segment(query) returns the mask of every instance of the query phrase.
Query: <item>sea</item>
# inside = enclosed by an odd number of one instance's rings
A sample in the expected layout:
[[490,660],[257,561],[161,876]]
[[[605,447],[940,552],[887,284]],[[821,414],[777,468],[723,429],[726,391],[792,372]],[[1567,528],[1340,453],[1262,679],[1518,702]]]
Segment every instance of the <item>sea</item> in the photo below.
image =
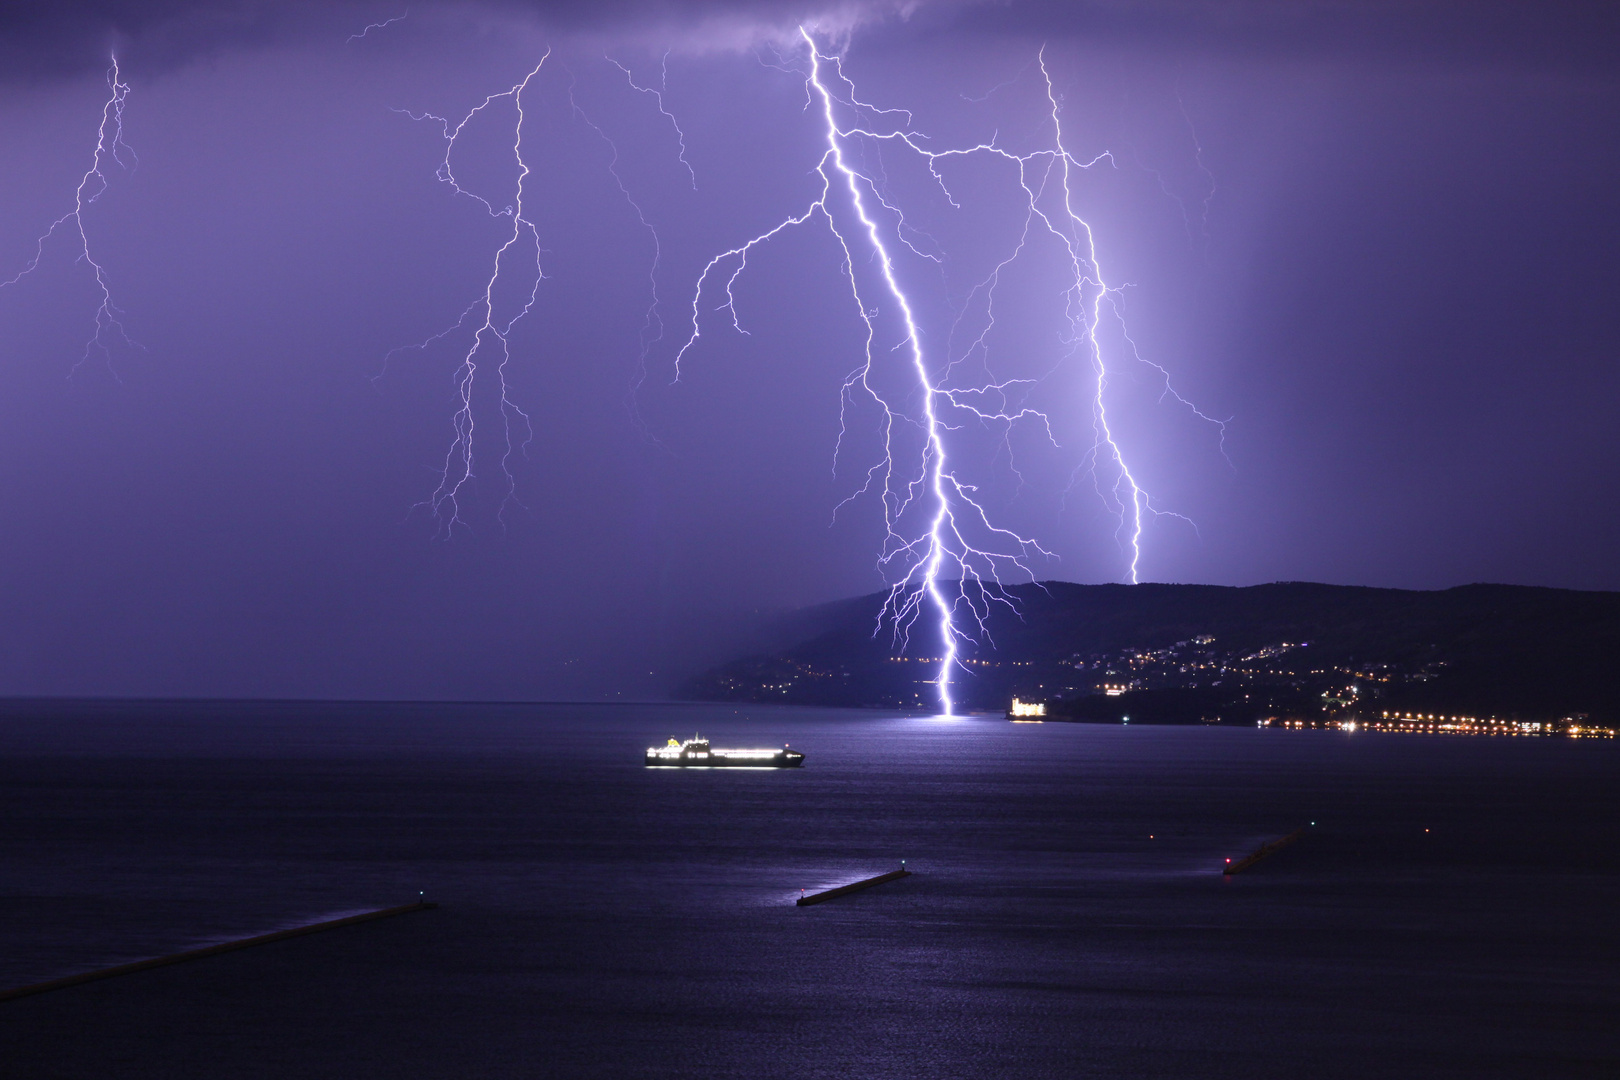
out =
[[[0,1003],[0,1077],[654,1078],[1151,1078],[1620,1077],[1620,747],[1606,741],[1270,730],[1227,726],[1117,726],[761,706],[17,701],[0,704],[0,989],[424,898],[438,907]],[[794,770],[647,770],[645,748],[701,732],[719,746],[793,746],[806,760]],[[810,907],[798,896],[902,867],[913,875]],[[1236,876],[1225,862],[1303,828],[1299,840]]]

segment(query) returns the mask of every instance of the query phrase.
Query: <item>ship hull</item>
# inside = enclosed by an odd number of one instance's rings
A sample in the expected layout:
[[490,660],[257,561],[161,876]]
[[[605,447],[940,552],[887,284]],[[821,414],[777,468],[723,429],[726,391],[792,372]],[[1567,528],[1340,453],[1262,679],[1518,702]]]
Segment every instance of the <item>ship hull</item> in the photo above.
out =
[[767,757],[738,758],[715,754],[699,757],[665,757],[651,753],[646,756],[645,765],[651,768],[736,768],[777,769],[802,767],[803,755],[796,753],[774,755]]

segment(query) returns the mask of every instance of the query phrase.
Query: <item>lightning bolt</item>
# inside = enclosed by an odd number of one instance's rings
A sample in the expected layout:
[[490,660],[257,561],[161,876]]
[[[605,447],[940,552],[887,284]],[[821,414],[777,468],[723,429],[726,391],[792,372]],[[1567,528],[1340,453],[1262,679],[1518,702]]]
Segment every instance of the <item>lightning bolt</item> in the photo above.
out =
[[679,145],[678,160],[688,173],[693,191],[697,189],[695,172],[687,157],[687,148],[684,132],[675,116],[665,105],[664,96],[668,91],[668,61],[669,53],[666,49],[661,62],[659,88],[655,89],[636,83],[632,72],[627,66],[610,57],[605,58],[624,73],[628,84],[632,89],[652,97],[660,114],[668,120],[676,135]]
[[[819,104],[827,146],[815,168],[822,181],[820,193],[801,214],[790,216],[760,235],[711,259],[699,276],[692,300],[692,333],[675,358],[677,380],[682,359],[701,340],[701,302],[707,280],[725,271],[723,310],[729,312],[733,328],[742,333],[733,290],[753,249],[791,228],[816,218],[824,222],[842,251],[842,272],[865,330],[864,357],[842,384],[841,403],[863,397],[880,407],[884,453],[846,503],[876,490],[883,507],[886,535],[877,563],[891,583],[875,629],[888,625],[903,649],[917,620],[929,609],[935,616],[941,654],[934,682],[943,714],[950,715],[955,708],[950,685],[954,672],[967,670],[960,660],[961,649],[984,637],[991,603],[1011,604],[999,588],[1003,568],[1029,572],[1024,560],[1036,554],[1051,557],[1038,543],[992,523],[972,487],[953,472],[947,447],[948,415],[964,413],[984,419],[997,418],[966,404],[967,392],[945,385],[932,369],[913,306],[902,283],[888,237],[924,258],[932,258],[904,239],[905,217],[881,192],[879,183],[855,164],[845,147],[854,137],[875,135],[864,128],[839,126],[838,106],[858,114],[912,118],[906,110],[880,109],[856,99],[837,59],[823,56],[808,31],[799,28],[808,56],[807,95]],[[869,258],[899,316],[899,340],[880,352],[879,337],[887,333],[857,274],[853,236],[863,237]],[[902,353],[914,381],[921,410],[908,414],[886,399],[873,381],[879,359]],[[910,427],[921,433],[922,445],[913,462],[901,465],[896,437]],[[842,227],[831,203],[835,186],[843,188],[854,226]],[[917,149],[917,135],[875,134],[879,138],[898,137]],[[921,515],[923,526],[908,536],[905,522]]]
[[[1167,369],[1143,357],[1125,325],[1121,290],[1108,284],[1102,272],[1094,230],[1075,208],[1074,175],[1113,158],[1106,152],[1084,161],[1069,151],[1063,136],[1061,101],[1047,66],[1044,46],[1037,58],[1049,110],[1053,139],[1050,147],[1018,155],[992,142],[937,152],[923,145],[925,137],[910,131],[882,132],[858,129],[851,133],[874,139],[900,142],[928,161],[930,173],[953,207],[958,206],[939,167],[948,159],[991,154],[1014,164],[1027,207],[1024,228],[1013,251],[970,293],[969,300],[982,291],[986,298],[986,325],[963,356],[946,368],[946,374],[975,351],[982,351],[994,322],[994,296],[1002,271],[1023,253],[1036,226],[1061,243],[1072,277],[1064,292],[1070,349],[1086,353],[1095,375],[1090,401],[1094,440],[1081,464],[1088,467],[1099,494],[1120,518],[1120,536],[1127,555],[1126,578],[1133,584],[1140,582],[1141,543],[1146,515],[1174,518],[1197,528],[1187,516],[1158,508],[1133,474],[1109,420],[1107,389],[1111,370],[1098,334],[1107,315],[1111,317],[1133,360],[1154,370],[1163,382],[1160,400],[1172,398],[1199,420],[1218,428],[1223,457],[1228,422],[1209,416],[1175,390]],[[982,421],[1003,423],[1003,444],[1011,455],[1010,426],[1021,419],[1034,419],[1043,424],[1048,440],[1054,441],[1048,416],[1034,409],[1008,412],[1005,394],[1013,385],[1037,380],[994,380],[982,385],[945,391],[950,400]],[[1001,407],[990,413],[967,403],[971,397],[1000,394]],[[1055,182],[1055,208],[1048,193]],[[1105,480],[1099,469],[1112,473],[1112,480]]]
[[[457,526],[471,527],[462,515],[462,498],[475,477],[476,396],[481,364],[492,355],[502,429],[501,473],[504,492],[497,518],[504,527],[509,506],[524,506],[517,497],[511,458],[526,451],[535,434],[530,414],[513,402],[506,372],[511,361],[510,334],[536,305],[544,273],[539,227],[525,213],[526,182],[532,173],[524,149],[524,95],[553,54],[549,49],[532,70],[508,89],[491,94],[457,121],[431,113],[394,109],[413,120],[438,124],[444,138],[444,153],[435,174],[455,195],[476,201],[490,217],[507,221],[511,227],[496,250],[482,292],[471,301],[454,324],[418,342],[388,351],[379,379],[396,353],[423,350],[471,331],[454,376],[458,404],[452,416],[453,437],[442,466],[438,486],[418,507],[430,511],[446,539],[454,535]],[[514,200],[505,204],[463,186],[455,171],[456,143],[481,114],[502,101],[510,101],[516,115],[510,149],[517,172]],[[565,66],[568,78],[567,97],[573,116],[603,141],[609,152],[606,171],[649,238],[654,252],[648,274],[650,298],[640,337],[640,366],[644,374],[648,352],[665,334],[657,282],[663,253],[658,232],[621,174],[619,146],[576,100],[574,74]],[[682,139],[681,163],[690,171],[684,156],[684,134],[664,105],[661,91],[650,91]],[[501,303],[514,277],[519,299]],[[629,405],[635,415],[634,390]]]
[[[663,338],[666,326],[660,311],[661,302],[658,279],[663,257],[662,243],[657,229],[629,188],[619,170],[621,156],[618,145],[608,134],[576,101],[574,83],[570,75],[568,98],[573,115],[596,134],[608,148],[610,155],[606,168],[617,189],[651,240],[653,255],[648,271],[649,301],[639,336],[640,344],[636,376],[627,401],[627,407],[644,436],[655,441],[640,412],[638,394],[646,379],[649,355],[654,345]],[[656,91],[637,85],[624,65],[610,58],[604,58],[625,73],[630,87],[654,97],[659,113],[670,120],[680,143],[678,159],[687,171],[696,191],[695,173],[687,160],[684,133],[675,117],[665,107],[662,94],[667,90],[667,55],[666,51],[661,89]]]
[[[1108,387],[1111,369],[1098,333],[1107,320],[1117,324],[1133,360],[1157,370],[1168,396],[1225,434],[1225,422],[1208,417],[1173,389],[1167,369],[1143,358],[1124,327],[1121,294],[1102,275],[1093,229],[1076,209],[1076,174],[1113,158],[1107,153],[1082,161],[1065,145],[1061,104],[1042,51],[1038,58],[1049,108],[1051,143],[1020,154],[991,141],[956,149],[933,150],[903,109],[881,109],[858,99],[839,58],[822,55],[809,32],[799,28],[809,61],[806,108],[818,103],[827,144],[816,167],[822,189],[804,210],[706,263],[691,297],[691,335],[674,357],[677,381],[683,359],[702,339],[702,300],[712,279],[719,285],[732,328],[743,335],[734,288],[753,250],[787,230],[815,219],[825,223],[842,252],[842,269],[865,330],[864,357],[841,387],[843,409],[864,398],[880,406],[883,456],[867,470],[865,483],[838,506],[875,492],[883,504],[887,536],[877,562],[891,584],[876,629],[888,625],[902,647],[925,610],[935,614],[941,651],[935,683],[943,713],[953,712],[952,674],[968,671],[960,651],[989,637],[986,622],[994,603],[1014,606],[1001,587],[1002,571],[1031,575],[1027,559],[1053,556],[1036,541],[994,524],[974,491],[953,469],[948,447],[951,432],[972,421],[999,430],[1015,474],[1009,439],[1014,425],[1034,423],[1054,446],[1058,444],[1047,413],[1012,402],[1040,379],[999,379],[984,358],[985,380],[962,383],[955,373],[972,357],[986,358],[1001,275],[1041,234],[1060,243],[1069,270],[1062,301],[1068,326],[1064,359],[1084,354],[1092,370],[1092,444],[1076,470],[1089,466],[1099,494],[1118,516],[1128,581],[1139,581],[1143,525],[1148,514],[1186,518],[1157,508],[1128,465],[1110,419]],[[929,239],[908,224],[897,202],[884,196],[884,177],[863,170],[850,147],[858,141],[902,145],[925,160],[930,176],[952,208],[961,208],[946,179],[951,159],[990,155],[1012,166],[1025,209],[1023,226],[1011,250],[969,294],[951,337],[972,305],[982,305],[984,325],[962,354],[933,363],[895,261],[895,244],[926,260],[941,261],[908,238]],[[873,379],[881,358],[903,353],[912,373],[920,408],[908,414],[885,398]],[[887,348],[888,321],[881,323],[856,270],[856,247],[877,270],[879,289],[898,313],[899,341]],[[902,461],[897,438],[910,427],[921,433],[923,445],[914,460]],[[847,210],[833,206],[834,188],[843,188]],[[850,126],[839,125],[840,110],[856,118]],[[835,462],[848,428],[841,426]],[[906,530],[919,513],[924,525]]]
[[370,23],[358,32],[350,35],[346,40],[345,44],[364,39],[374,30],[380,30],[406,19],[410,13],[408,9],[399,16],[392,17],[380,22]]
[[[461,516],[463,492],[474,479],[476,424],[473,399],[485,350],[493,351],[504,442],[501,464],[505,490],[498,517],[504,525],[507,506],[517,502],[515,478],[510,467],[511,457],[533,439],[531,416],[512,401],[506,371],[511,358],[509,339],[514,328],[534,307],[544,275],[539,229],[524,213],[525,183],[531,171],[524,157],[524,126],[523,93],[541,71],[550,55],[549,49],[532,70],[506,90],[488,96],[455,123],[434,114],[395,110],[415,120],[437,122],[443,130],[445,150],[435,175],[459,197],[467,197],[482,205],[490,217],[507,219],[511,229],[494,253],[492,267],[482,292],[462,312],[455,324],[415,344],[392,349],[384,361],[405,350],[422,351],[473,326],[472,335],[453,376],[458,402],[452,417],[453,437],[445,457],[437,487],[420,506],[429,510],[446,538],[454,535],[456,526],[469,526]],[[462,186],[456,175],[453,160],[458,139],[482,113],[502,100],[509,100],[516,111],[511,147],[518,177],[513,201],[504,207]],[[519,288],[519,303],[500,306],[496,295],[511,261],[524,259],[524,272],[532,271],[532,280]],[[514,438],[519,426],[523,433],[521,443]]]
[[1119,512],[1129,554],[1128,579],[1133,585],[1139,581],[1142,535],[1146,513],[1192,522],[1183,515],[1157,509],[1131,470],[1109,423],[1106,392],[1110,369],[1098,335],[1106,304],[1135,360],[1155,369],[1163,379],[1161,398],[1171,396],[1199,419],[1219,428],[1223,455],[1227,422],[1210,417],[1173,389],[1167,369],[1142,358],[1124,325],[1120,294],[1103,279],[1093,227],[1075,210],[1072,180],[1073,169],[1083,166],[1065,145],[1061,118],[1062,106],[1046,63],[1044,46],[1038,60],[1050,112],[1064,223],[1062,227],[1038,210],[1049,231],[1064,243],[1074,280],[1068,292],[1069,315],[1076,337],[1089,356],[1095,372],[1095,391],[1092,403],[1095,439],[1089,456],[1099,493],[1103,493],[1103,481],[1096,471],[1098,460],[1105,457],[1115,476],[1107,492]]
[[123,138],[123,113],[130,86],[122,81],[116,54],[110,56],[110,68],[106,77],[110,94],[103,106],[92,161],[76,187],[73,209],[54,221],[38,239],[34,256],[16,275],[0,284],[0,290],[14,286],[38,267],[44,256],[46,245],[57,232],[71,226],[71,232],[77,237],[78,261],[90,266],[100,299],[93,317],[93,328],[83,355],[70,371],[70,377],[98,350],[105,359],[109,370],[116,380],[109,343],[114,336],[126,346],[144,351],[144,347],[129,336],[121,320],[123,311],[114,303],[104,266],[94,258],[84,223],[84,211],[111,186],[102,168],[109,159],[123,169],[132,169],[139,160]]

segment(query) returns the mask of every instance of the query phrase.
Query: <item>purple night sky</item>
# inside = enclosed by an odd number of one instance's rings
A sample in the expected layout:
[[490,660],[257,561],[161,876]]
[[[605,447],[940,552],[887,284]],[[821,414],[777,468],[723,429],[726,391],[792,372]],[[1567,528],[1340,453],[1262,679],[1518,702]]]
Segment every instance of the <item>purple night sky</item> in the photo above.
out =
[[[1052,137],[1038,58],[1043,46],[1073,155],[1107,158],[1076,179],[1075,195],[1139,351],[1226,434],[1165,395],[1158,370],[1112,349],[1109,418],[1134,473],[1165,515],[1146,521],[1141,580],[1242,585],[1283,579],[1431,589],[1482,581],[1620,589],[1620,444],[1614,419],[1620,357],[1620,15],[1600,4],[1179,2],[812,4],[298,4],[128,1],[0,13],[0,281],[24,269],[91,162],[113,48],[129,91],[122,120],[132,169],[104,161],[107,187],[82,220],[131,339],[81,363],[99,295],[66,230],[48,240],[37,269],[0,291],[0,694],[514,698],[656,696],[693,665],[725,657],[749,617],[881,589],[882,507],[870,496],[845,504],[881,452],[874,410],[856,402],[839,453],[841,384],[860,360],[863,333],[832,233],[810,221],[755,249],[735,287],[738,334],[712,279],[701,297],[701,338],[673,368],[708,259],[806,210],[825,139],[806,97],[801,21],[874,106],[909,110],[935,150],[989,141],[1024,154]],[[1061,267],[1035,247],[1004,272],[985,353],[968,348],[984,326],[974,289],[1016,245],[1025,215],[1009,172],[982,161],[949,166],[953,207],[916,158],[889,144],[865,156],[908,222],[896,262],[934,362],[985,363],[1051,417],[1055,446],[1032,424],[956,433],[961,465],[996,522],[1038,540],[1055,557],[1028,562],[1037,579],[1125,580],[1119,520],[1090,478],[1092,369],[1064,346]],[[449,328],[480,294],[511,223],[436,179],[445,139],[423,112],[457,119],[531,70],[553,51],[524,93],[525,215],[538,230],[545,277],[510,339],[510,400],[532,417],[533,441],[512,459],[513,500],[504,504],[494,353],[483,353],[473,401],[480,453],[454,530],[424,506],[441,479],[470,331],[391,354]],[[461,184],[504,208],[517,190],[509,98],[468,125],[452,159]],[[498,284],[497,307],[522,307],[533,273]],[[657,87],[667,52],[667,117],[626,79]],[[654,282],[663,335],[642,348]]]

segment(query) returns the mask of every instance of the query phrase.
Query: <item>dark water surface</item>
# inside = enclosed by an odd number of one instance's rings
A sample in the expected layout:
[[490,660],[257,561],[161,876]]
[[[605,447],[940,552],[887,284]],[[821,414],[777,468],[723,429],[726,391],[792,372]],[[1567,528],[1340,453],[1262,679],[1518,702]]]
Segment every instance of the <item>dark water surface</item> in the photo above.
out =
[[[0,705],[0,988],[414,898],[421,889],[442,908],[0,1004],[0,1077],[1620,1077],[1620,755],[1613,743],[894,718],[877,713],[694,706],[207,705]],[[697,728],[730,746],[790,743],[808,755],[798,771],[646,771],[643,748]],[[903,857],[916,876],[811,908],[793,906],[797,893],[893,869]],[[1315,820],[1307,838],[1244,875],[1223,881],[1221,862]]]

